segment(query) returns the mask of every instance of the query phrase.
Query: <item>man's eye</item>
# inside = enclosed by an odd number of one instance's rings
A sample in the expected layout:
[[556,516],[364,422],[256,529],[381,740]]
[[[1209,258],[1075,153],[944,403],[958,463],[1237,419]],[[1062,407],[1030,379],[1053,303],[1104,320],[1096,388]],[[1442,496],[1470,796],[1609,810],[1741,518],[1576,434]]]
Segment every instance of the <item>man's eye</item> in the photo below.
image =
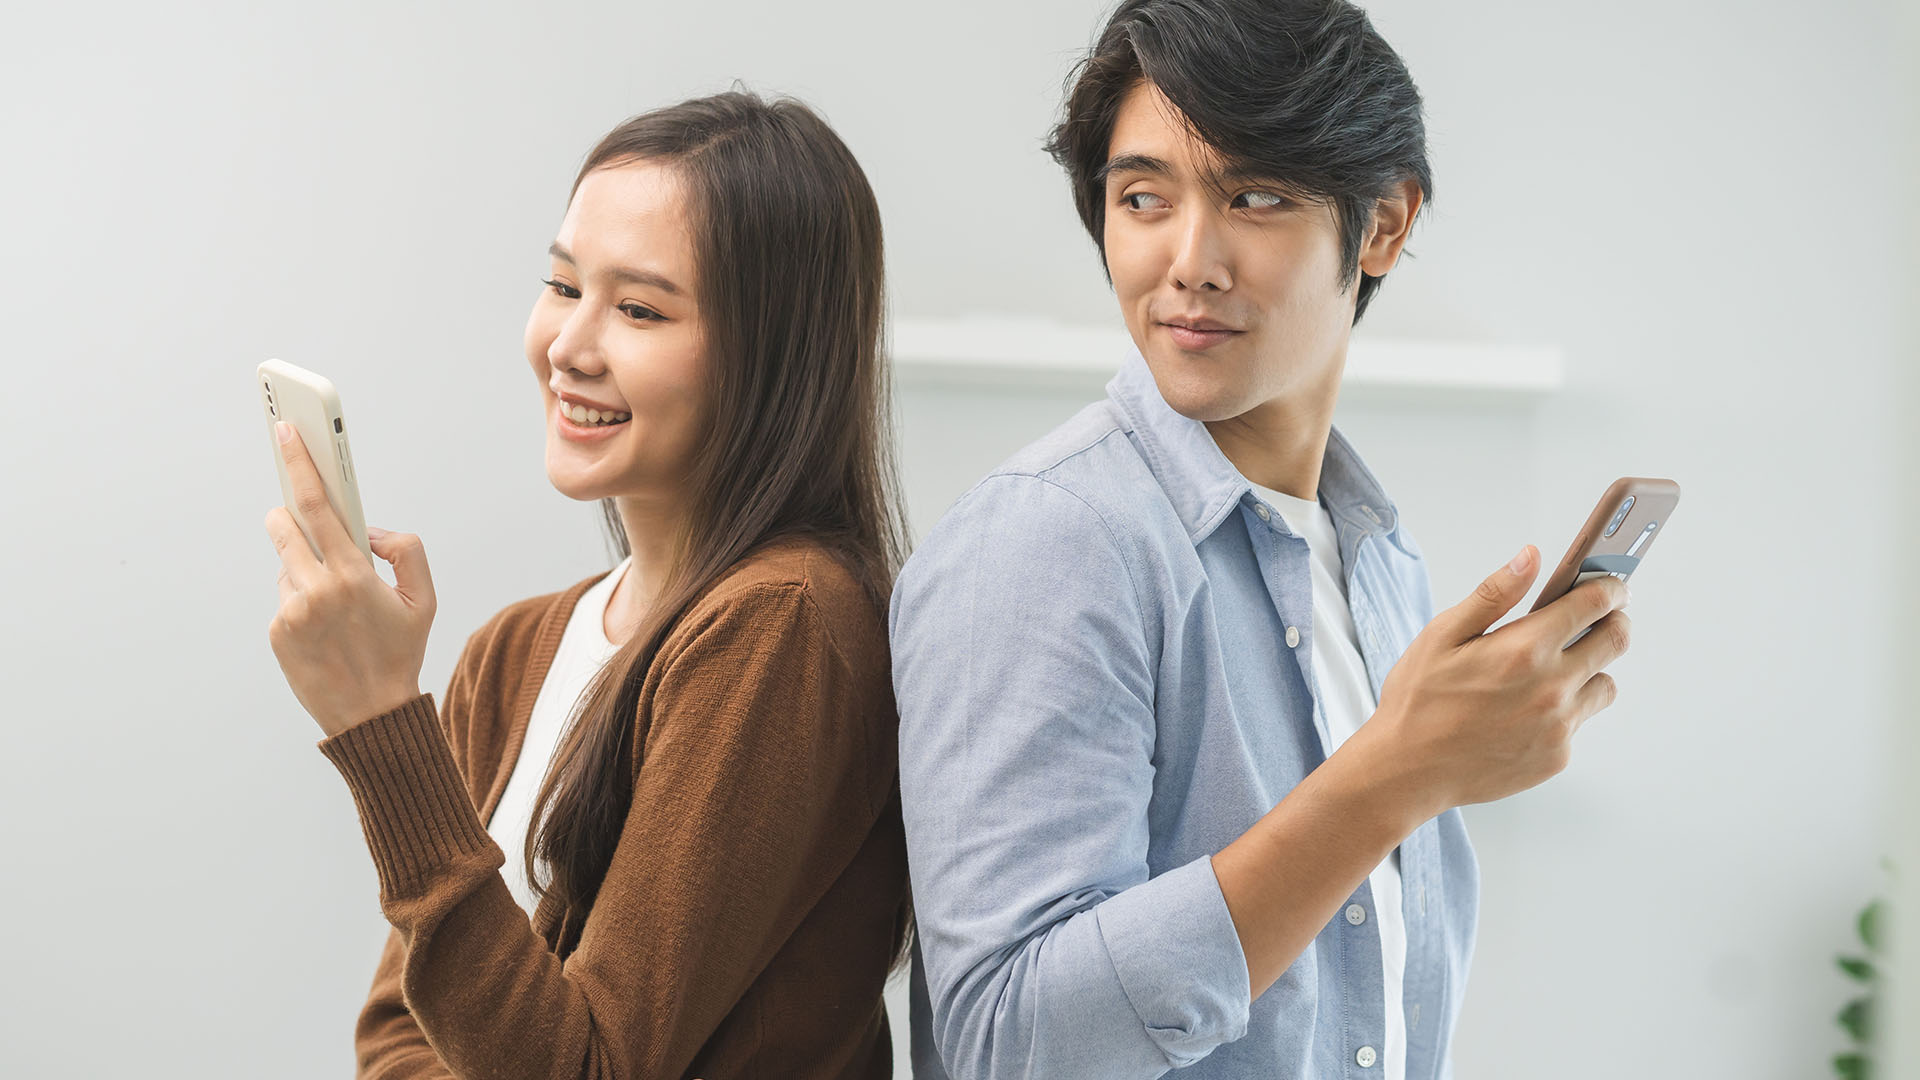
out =
[[571,287],[556,280],[542,279],[543,283],[560,296],[571,299],[579,299],[579,293]]
[[[1146,210],[1157,209],[1159,205],[1164,205],[1164,201],[1157,196],[1150,193],[1141,192],[1127,195],[1121,199],[1133,210]],[[1138,200],[1151,200],[1151,203],[1143,203]]]
[[1236,204],[1245,199],[1247,208],[1259,209],[1274,208],[1285,204],[1286,200],[1281,196],[1270,192],[1260,191],[1248,191],[1235,197]]

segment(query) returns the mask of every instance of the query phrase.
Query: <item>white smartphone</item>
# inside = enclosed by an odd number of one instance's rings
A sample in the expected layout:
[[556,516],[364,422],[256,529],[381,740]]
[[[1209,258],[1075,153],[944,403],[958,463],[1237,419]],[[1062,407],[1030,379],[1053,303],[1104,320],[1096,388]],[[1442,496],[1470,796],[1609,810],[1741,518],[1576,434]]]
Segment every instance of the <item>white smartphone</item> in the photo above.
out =
[[299,434],[325,486],[328,498],[356,545],[373,565],[378,565],[369,545],[358,486],[352,463],[339,396],[332,382],[319,374],[278,359],[269,359],[257,367],[261,399],[266,418],[269,444],[279,477],[284,505],[293,514],[317,559],[321,556],[311,530],[298,511],[287,468],[275,432],[275,422],[289,423]]

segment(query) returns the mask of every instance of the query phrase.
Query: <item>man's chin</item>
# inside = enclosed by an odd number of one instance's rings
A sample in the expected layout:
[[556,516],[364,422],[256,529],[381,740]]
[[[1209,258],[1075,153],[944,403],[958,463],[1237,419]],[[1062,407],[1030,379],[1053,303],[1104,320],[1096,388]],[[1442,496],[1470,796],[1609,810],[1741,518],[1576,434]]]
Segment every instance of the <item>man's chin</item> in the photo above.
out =
[[1162,397],[1175,412],[1189,419],[1205,423],[1229,419],[1248,411],[1247,390],[1236,380],[1221,377],[1224,373],[1195,370],[1191,362],[1181,357],[1152,360],[1149,365]]

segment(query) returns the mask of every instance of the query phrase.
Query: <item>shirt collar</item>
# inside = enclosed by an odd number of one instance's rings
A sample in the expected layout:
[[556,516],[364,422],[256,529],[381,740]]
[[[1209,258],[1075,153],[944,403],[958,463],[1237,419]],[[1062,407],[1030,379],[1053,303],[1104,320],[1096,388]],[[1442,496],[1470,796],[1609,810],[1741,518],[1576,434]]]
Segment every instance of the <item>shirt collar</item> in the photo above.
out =
[[[1220,449],[1204,424],[1177,413],[1165,402],[1144,359],[1131,347],[1116,376],[1107,384],[1107,394],[1127,419],[1150,467],[1196,545],[1212,533],[1237,505],[1252,497],[1252,487]],[[1337,425],[1332,425],[1324,452],[1318,493],[1336,521],[1343,520],[1363,532],[1391,533],[1397,524],[1397,509]]]

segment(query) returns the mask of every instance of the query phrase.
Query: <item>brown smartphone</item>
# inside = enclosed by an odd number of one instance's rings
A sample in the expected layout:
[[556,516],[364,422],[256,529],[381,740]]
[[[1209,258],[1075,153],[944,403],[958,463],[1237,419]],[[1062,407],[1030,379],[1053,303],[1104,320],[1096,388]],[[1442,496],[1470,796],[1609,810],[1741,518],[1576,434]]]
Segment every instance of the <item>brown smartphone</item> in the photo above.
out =
[[[1680,485],[1668,478],[1620,477],[1607,488],[1529,610],[1535,612],[1561,598],[1576,585],[1600,576],[1614,576],[1626,581],[1638,567],[1657,536],[1662,533],[1680,497]],[[1582,638],[1591,628],[1590,624],[1564,646],[1568,647]]]

